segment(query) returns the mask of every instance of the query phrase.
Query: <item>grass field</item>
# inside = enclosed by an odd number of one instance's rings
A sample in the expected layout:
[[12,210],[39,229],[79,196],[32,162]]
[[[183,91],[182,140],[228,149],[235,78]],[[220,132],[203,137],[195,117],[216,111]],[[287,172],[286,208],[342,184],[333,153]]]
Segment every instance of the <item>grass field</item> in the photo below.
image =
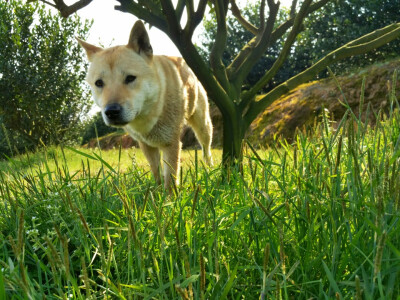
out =
[[[391,93],[392,109],[373,129],[349,111],[334,131],[327,117],[308,132],[300,132],[292,145],[277,141],[276,147],[255,152],[247,146],[242,170],[224,169],[217,164],[211,168],[204,167],[193,151],[185,153],[180,186],[174,190],[175,195],[168,197],[161,187],[156,187],[140,152],[119,150],[100,153],[76,148],[54,148],[2,162],[0,168],[0,299],[291,299],[400,299],[400,118],[398,103]],[[214,158],[220,157],[221,152],[215,151]]]

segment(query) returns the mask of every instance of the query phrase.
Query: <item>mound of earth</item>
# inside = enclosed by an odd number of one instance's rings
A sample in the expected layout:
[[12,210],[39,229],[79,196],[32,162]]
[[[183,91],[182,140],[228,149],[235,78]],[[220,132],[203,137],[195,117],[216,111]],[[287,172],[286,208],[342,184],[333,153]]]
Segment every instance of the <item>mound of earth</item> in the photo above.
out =
[[[365,121],[367,108],[370,105],[369,121],[373,124],[377,113],[380,109],[387,111],[390,105],[390,93],[392,89],[393,73],[400,68],[400,60],[376,64],[356,73],[336,78],[338,82],[330,78],[301,85],[275,101],[255,119],[246,137],[256,145],[267,145],[274,141],[277,136],[292,140],[297,128],[303,128],[314,123],[324,110],[328,110],[332,119],[338,121],[342,118],[347,109],[343,103],[347,102],[357,116],[359,112],[363,78],[365,78],[364,103],[362,113],[362,117]],[[85,146],[90,148],[97,147],[98,143],[102,149],[118,148],[121,142],[123,148],[137,147],[137,143],[127,134],[116,132],[96,140],[91,141]],[[222,147],[222,118],[216,106],[212,104],[210,113],[214,128],[213,141],[213,147]],[[199,147],[194,134],[190,128],[185,128],[182,137],[183,148]],[[400,89],[400,83],[396,82],[395,91],[397,96]]]
[[134,140],[127,134],[125,132],[117,131],[112,133],[111,133],[99,138],[100,139],[94,139],[90,140],[87,144],[82,147],[87,148],[95,148],[99,147],[104,150],[110,150],[115,148],[119,148],[121,144],[122,149],[123,148],[127,148],[138,147],[138,143]]
[[[267,145],[272,142],[276,136],[283,137],[290,141],[294,136],[296,128],[303,128],[314,123],[316,119],[322,114],[323,110],[327,110],[331,119],[335,121],[340,121],[347,109],[344,103],[348,104],[357,117],[359,114],[363,80],[365,77],[364,101],[361,118],[365,121],[368,106],[370,106],[368,116],[370,124],[376,123],[376,115],[381,108],[386,113],[390,106],[390,97],[392,90],[394,72],[400,68],[400,60],[388,62],[377,64],[364,69],[356,73],[345,76],[337,77],[337,82],[333,79],[326,79],[301,85],[280,98],[269,106],[264,112],[260,114],[252,124],[248,137],[250,141],[256,144]],[[400,83],[396,81],[395,92],[397,96],[400,89]]]

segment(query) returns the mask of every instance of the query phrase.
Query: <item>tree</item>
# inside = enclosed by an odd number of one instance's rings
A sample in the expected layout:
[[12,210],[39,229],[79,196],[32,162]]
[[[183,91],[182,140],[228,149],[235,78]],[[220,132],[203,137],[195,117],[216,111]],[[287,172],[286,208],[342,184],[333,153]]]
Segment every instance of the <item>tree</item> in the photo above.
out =
[[[291,77],[304,70],[323,57],[327,49],[334,49],[339,45],[344,44],[364,34],[399,21],[400,1],[382,0],[371,1],[349,0],[330,1],[319,10],[309,15],[304,24],[308,31],[299,34],[291,51],[296,55],[289,56],[282,67],[268,86],[263,88],[263,92],[267,92],[277,85],[287,80]],[[349,58],[330,66],[336,75],[354,68],[396,56],[400,47],[400,38],[386,45],[367,53]],[[227,46],[224,51],[222,58],[224,65],[228,66],[239,52],[242,46],[252,39],[252,34],[243,27],[233,15],[227,15]],[[243,88],[247,89],[256,83],[273,64],[282,49],[282,39],[268,50],[253,68],[246,79]],[[200,36],[200,41],[197,46],[202,57],[206,60],[211,52],[216,35],[217,24],[214,15],[207,15],[203,21],[204,30]],[[260,3],[248,2],[241,10],[241,14],[253,24],[259,26],[258,14],[260,7]],[[276,23],[282,23],[290,13],[289,9],[281,9]],[[327,71],[317,75],[321,77],[328,75]]]
[[85,58],[75,40],[73,36],[80,35],[85,36],[89,29],[89,23],[83,24],[78,17],[64,19],[57,15],[53,15],[40,4],[27,5],[20,1],[13,0],[6,2],[0,2],[0,72],[3,76],[0,80],[0,108],[2,128],[0,130],[12,143],[19,150],[32,149],[42,144],[50,144],[68,141],[79,136],[79,127],[82,119],[89,107],[89,94],[83,84],[85,76]]
[[[295,49],[303,52],[312,49],[309,53],[310,63],[317,61],[326,55],[327,49],[331,49],[372,31],[391,24],[400,21],[400,1],[386,0],[371,0],[367,1],[359,0],[336,0],[329,3],[320,10],[315,12],[312,17],[305,21],[305,26],[308,28],[307,35],[302,36],[301,45]],[[383,60],[397,56],[400,45],[400,39],[396,39],[390,43],[361,55],[349,57],[348,59],[340,61],[331,67],[335,73],[343,72],[358,66],[363,66],[379,60]],[[318,43],[314,42],[318,37]]]
[[[298,35],[306,30],[303,21],[311,14],[327,4],[330,0],[304,0],[297,6],[297,0],[293,0],[288,18],[284,22],[277,23],[280,7],[280,3],[273,0],[260,0],[259,25],[256,26],[243,17],[239,8],[234,0],[199,0],[196,8],[193,0],[178,0],[175,7],[171,0],[117,0],[121,4],[115,9],[132,14],[165,32],[178,48],[183,57],[202,83],[210,97],[220,110],[223,118],[223,162],[228,163],[236,160],[241,161],[243,140],[247,130],[254,119],[270,104],[288,91],[305,82],[312,79],[320,72],[333,63],[351,56],[362,54],[384,45],[398,37],[400,33],[400,22],[390,25],[360,37],[330,52],[313,65],[274,88],[262,96],[257,97],[258,93],[273,80],[278,71],[282,68],[286,59],[291,55],[296,55],[290,52]],[[191,40],[195,29],[202,21],[208,4],[215,13],[217,27],[215,41],[209,57],[209,64],[201,56]],[[227,20],[228,10],[234,15],[243,27],[253,35],[252,39],[245,45],[228,66],[224,65],[222,58],[227,44]],[[271,68],[248,90],[243,90],[242,87],[249,73],[266,51],[285,36],[280,53]],[[182,16],[185,11],[187,16],[186,24],[182,26]],[[64,0],[54,0],[54,6],[58,6]],[[75,3],[83,4],[81,0]]]
[[[229,66],[232,61],[239,53],[242,47],[253,38],[253,34],[245,29],[233,15],[227,15],[227,39],[226,46],[222,55],[222,61],[225,66]],[[272,66],[282,47],[283,37],[278,42],[271,46],[268,50],[259,60],[252,69],[245,80],[242,87],[244,89],[248,89],[252,86],[264,75],[266,70]],[[200,54],[205,61],[207,61],[213,47],[216,36],[217,21],[214,14],[210,14],[203,19],[204,32],[200,36],[200,43],[196,44]],[[258,15],[260,7],[260,3],[256,3],[248,2],[241,10],[241,15],[254,25],[259,26],[259,19]],[[273,82],[270,82],[262,91],[264,92],[271,89],[277,82],[281,82],[289,78],[287,75],[287,71],[292,69],[290,63],[286,62],[285,68],[276,75]],[[281,23],[286,20],[289,13],[289,9],[281,9],[279,13],[277,23]]]

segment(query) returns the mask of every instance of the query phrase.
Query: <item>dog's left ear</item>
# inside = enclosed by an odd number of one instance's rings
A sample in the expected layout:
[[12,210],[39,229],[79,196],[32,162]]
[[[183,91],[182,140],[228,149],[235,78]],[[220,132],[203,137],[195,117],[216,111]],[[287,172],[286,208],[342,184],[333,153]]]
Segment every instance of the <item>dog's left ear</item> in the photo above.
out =
[[147,56],[148,58],[152,58],[153,52],[148,34],[142,21],[138,20],[134,25],[131,31],[128,44],[128,47],[132,49],[138,53],[139,54],[143,54]]

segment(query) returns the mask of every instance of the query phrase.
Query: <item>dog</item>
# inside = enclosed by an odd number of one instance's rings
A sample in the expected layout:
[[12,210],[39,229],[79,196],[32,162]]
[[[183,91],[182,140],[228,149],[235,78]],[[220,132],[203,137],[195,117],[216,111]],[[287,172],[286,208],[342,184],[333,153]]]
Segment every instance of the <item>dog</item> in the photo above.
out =
[[162,152],[164,164],[163,169],[164,187],[170,190],[172,183],[178,184],[181,146],[180,138],[184,125],[188,124],[193,130],[202,148],[204,162],[212,164],[211,152],[212,132],[213,131],[206,92],[192,71],[182,58],[154,55],[148,34],[143,23],[139,20],[134,25],[130,34],[128,44],[123,46],[117,46],[105,49],[90,44],[77,38],[78,42],[85,50],[90,64],[86,80],[90,85],[95,102],[101,109],[103,120],[107,125],[115,127],[123,127],[138,143],[150,165],[151,170],[157,183],[161,185],[160,166],[160,151]]

